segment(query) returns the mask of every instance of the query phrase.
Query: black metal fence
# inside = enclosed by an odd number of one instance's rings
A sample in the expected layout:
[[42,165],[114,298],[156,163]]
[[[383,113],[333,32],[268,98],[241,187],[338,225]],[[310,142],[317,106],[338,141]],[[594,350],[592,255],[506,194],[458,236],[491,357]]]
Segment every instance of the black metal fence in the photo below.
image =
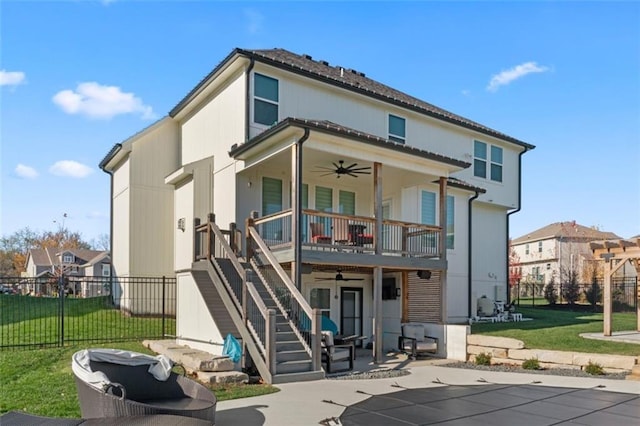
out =
[[176,279],[166,277],[64,277],[30,278],[0,277],[0,350],[27,348],[59,347],[80,342],[105,342],[161,338],[175,336],[176,324]]
[[[511,287],[511,300],[519,306],[546,306],[550,304],[548,298],[555,295],[555,304],[572,304],[583,307],[591,306],[596,310],[602,310],[604,290],[603,280],[599,280],[592,284],[583,283],[572,285],[565,283],[550,284],[521,282]],[[611,282],[613,311],[620,312],[635,311],[638,305],[639,287],[638,279],[634,277],[613,277]]]

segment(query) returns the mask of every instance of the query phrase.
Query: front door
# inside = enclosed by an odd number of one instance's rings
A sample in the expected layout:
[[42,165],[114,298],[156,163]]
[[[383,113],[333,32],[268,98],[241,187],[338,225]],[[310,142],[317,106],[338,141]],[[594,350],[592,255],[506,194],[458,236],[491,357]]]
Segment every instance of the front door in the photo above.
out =
[[[347,336],[353,335],[362,336],[362,331],[363,323],[362,316],[363,308],[362,310],[363,288],[356,288],[342,287],[341,290],[340,304],[341,308],[340,313],[340,331],[342,335]],[[361,347],[362,345],[362,340],[356,341],[356,346]]]

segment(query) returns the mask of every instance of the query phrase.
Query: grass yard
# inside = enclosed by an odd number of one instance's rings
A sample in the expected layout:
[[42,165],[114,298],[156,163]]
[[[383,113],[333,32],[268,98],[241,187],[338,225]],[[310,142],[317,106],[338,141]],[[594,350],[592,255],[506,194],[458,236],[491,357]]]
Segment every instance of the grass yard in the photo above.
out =
[[[24,351],[10,351],[0,352],[0,414],[15,410],[43,416],[81,418],[74,378],[71,368],[71,358],[73,353],[88,347],[88,345]],[[230,385],[222,387],[211,387],[219,400],[235,399],[277,392],[278,388],[268,385]],[[90,347],[107,347],[154,354],[138,342],[121,342],[108,344],[90,345]]]
[[[603,332],[603,314],[556,309],[518,307],[516,311],[523,314],[524,318],[533,318],[533,321],[498,323],[476,323],[471,326],[471,333],[515,338],[523,341],[528,348],[624,355],[640,356],[640,345],[599,340],[586,339],[579,337],[580,333]],[[627,331],[636,329],[636,313],[614,313],[612,321],[613,331]]]

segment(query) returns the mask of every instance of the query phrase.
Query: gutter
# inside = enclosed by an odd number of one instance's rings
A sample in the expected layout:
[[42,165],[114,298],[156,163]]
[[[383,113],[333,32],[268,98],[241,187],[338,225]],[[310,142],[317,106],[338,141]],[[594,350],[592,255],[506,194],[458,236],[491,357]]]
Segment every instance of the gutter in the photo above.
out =
[[472,259],[473,255],[472,244],[472,202],[478,198],[480,194],[480,191],[475,191],[475,195],[468,199],[468,205],[468,318],[471,318],[475,315],[472,315]]
[[294,258],[295,270],[295,283],[297,288],[301,291],[302,277],[302,243],[301,239],[302,235],[302,222],[301,218],[302,204],[301,190],[302,186],[302,159],[303,161],[302,145],[309,137],[310,133],[310,129],[305,126],[303,135],[296,143],[297,147],[296,152],[296,180],[295,184],[296,198],[296,229],[294,230],[295,236]]
[[509,258],[510,254],[509,249],[509,231],[510,233],[509,225],[510,215],[517,213],[521,210],[521,198],[522,166],[522,157],[529,149],[525,146],[523,151],[519,153],[518,162],[518,208],[508,213],[507,212],[506,229],[507,242],[506,245],[506,260],[507,258],[506,267],[506,284],[507,290],[506,301],[507,305],[511,303],[511,297],[509,285]]

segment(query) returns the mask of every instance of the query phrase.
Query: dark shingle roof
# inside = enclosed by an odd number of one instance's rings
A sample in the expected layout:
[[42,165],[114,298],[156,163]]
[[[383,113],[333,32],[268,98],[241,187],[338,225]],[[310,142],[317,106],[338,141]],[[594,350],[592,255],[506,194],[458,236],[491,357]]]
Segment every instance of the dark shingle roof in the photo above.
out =
[[83,249],[69,249],[49,248],[51,247],[44,249],[32,249],[29,251],[35,265],[40,266],[51,266],[58,263],[58,259],[57,254],[61,252],[70,252],[78,259],[84,261],[79,264],[83,264],[104,253],[104,251],[89,250]]
[[303,128],[308,128],[312,130],[344,137],[368,144],[398,151],[464,168],[470,167],[470,163],[449,157],[395,142],[364,132],[360,131],[325,120],[313,120],[294,118],[289,117],[283,120],[274,126],[261,133],[244,144],[238,145],[234,145],[229,152],[230,157],[236,157],[255,146],[264,140],[288,127],[293,126]]
[[472,130],[485,134],[531,149],[536,148],[534,146],[433,105],[369,78],[363,73],[339,66],[331,66],[325,61],[315,61],[308,55],[299,55],[280,48],[263,50],[249,50],[237,48],[229,55],[210,73],[169,113],[174,117],[204,85],[214,75],[234,56],[238,54],[266,64],[340,87],[439,119]]
[[620,239],[615,233],[609,232],[604,232],[593,228],[580,225],[574,221],[570,222],[561,222],[553,223],[513,240],[511,244],[518,244],[531,241],[556,238],[564,238],[585,241]]

